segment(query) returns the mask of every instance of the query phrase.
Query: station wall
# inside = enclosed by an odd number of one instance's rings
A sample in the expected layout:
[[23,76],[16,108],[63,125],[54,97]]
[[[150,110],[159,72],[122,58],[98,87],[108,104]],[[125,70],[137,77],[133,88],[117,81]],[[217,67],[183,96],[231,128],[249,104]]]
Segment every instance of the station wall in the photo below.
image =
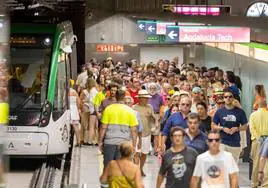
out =
[[144,43],[145,37],[145,33],[143,32],[137,32],[136,23],[136,21],[125,17],[120,15],[115,15],[105,19],[98,23],[87,28],[86,27],[85,36],[85,43],[99,43],[108,44],[106,43],[115,44],[126,44],[135,43],[137,44]]
[[243,84],[241,99],[242,99],[242,105],[248,116],[252,110],[252,105],[255,99],[254,94],[254,88],[256,84],[264,84],[266,91],[266,95],[268,88],[268,81],[267,83],[268,76],[267,72],[268,68],[268,64],[264,62],[256,60],[251,58],[236,54],[206,46],[205,49],[204,60],[206,67],[212,67],[217,66],[224,70],[229,70],[233,71],[238,75],[239,75]]
[[140,50],[140,62],[145,63],[156,62],[161,59],[166,60],[170,60],[170,61],[175,57],[179,57],[179,61],[182,62],[183,62],[183,47],[173,46],[174,47],[158,46],[148,46],[146,47],[141,47]]

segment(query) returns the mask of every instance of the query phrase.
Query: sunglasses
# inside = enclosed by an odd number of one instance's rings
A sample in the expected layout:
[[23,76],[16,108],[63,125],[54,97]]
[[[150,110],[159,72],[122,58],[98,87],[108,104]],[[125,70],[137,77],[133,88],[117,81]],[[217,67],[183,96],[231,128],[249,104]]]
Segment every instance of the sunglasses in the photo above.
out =
[[221,140],[218,138],[216,139],[208,139],[208,142],[214,142],[212,141],[218,142]]
[[190,104],[188,103],[183,103],[180,105],[184,106],[188,106],[189,108]]
[[227,96],[224,96],[224,98],[230,98],[230,99],[234,97],[231,95]]

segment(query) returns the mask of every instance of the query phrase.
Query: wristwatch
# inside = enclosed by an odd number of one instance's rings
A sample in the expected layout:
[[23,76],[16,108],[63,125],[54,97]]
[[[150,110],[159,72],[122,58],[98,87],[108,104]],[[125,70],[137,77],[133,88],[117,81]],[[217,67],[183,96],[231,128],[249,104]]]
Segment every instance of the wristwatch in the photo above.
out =
[[261,174],[265,173],[262,171],[257,172],[260,174]]

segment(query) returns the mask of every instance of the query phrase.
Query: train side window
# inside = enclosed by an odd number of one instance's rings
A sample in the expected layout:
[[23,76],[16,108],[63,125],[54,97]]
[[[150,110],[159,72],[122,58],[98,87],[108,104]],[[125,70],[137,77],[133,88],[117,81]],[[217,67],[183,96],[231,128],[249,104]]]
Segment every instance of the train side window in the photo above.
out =
[[67,95],[66,88],[67,84],[66,73],[66,62],[64,59],[63,61],[59,61],[58,66],[57,76],[55,88],[55,95],[53,109],[53,120],[55,121],[61,117],[63,113],[67,110],[67,98],[66,100]]

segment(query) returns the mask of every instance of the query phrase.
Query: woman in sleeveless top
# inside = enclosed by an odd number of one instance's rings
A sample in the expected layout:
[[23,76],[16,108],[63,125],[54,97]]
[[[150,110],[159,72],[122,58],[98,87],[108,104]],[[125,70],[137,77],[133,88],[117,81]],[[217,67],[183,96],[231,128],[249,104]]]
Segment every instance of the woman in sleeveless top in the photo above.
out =
[[128,142],[125,142],[120,145],[120,149],[121,157],[119,160],[114,160],[109,163],[105,169],[101,177],[100,178],[101,183],[104,184],[109,184],[109,188],[144,188],[144,187],[141,176],[140,168],[135,164],[131,161],[131,158],[133,153],[133,149],[132,144]]
[[98,141],[98,135],[97,118],[97,114],[95,109],[96,109],[94,105],[94,99],[98,93],[97,86],[97,84],[95,80],[93,79],[88,79],[88,88],[90,88],[88,95],[89,109],[90,107],[89,114],[90,112],[89,125],[89,131],[88,133],[89,137],[89,141],[90,145],[94,144],[96,145]]
[[79,111],[80,101],[79,97],[77,93],[73,88],[74,84],[74,81],[72,80],[70,80],[70,88],[69,93],[70,99],[69,97],[70,103],[70,113],[71,123],[73,127],[77,141],[75,146],[78,147],[80,146],[80,136],[79,132],[80,120],[80,115]]
[[96,82],[94,79],[90,78],[88,78],[86,84],[86,89],[82,90],[80,97],[80,98],[82,102],[81,109],[82,113],[81,124],[82,124],[81,131],[81,136],[82,144],[87,145],[92,145],[93,139],[95,135],[96,119],[97,119],[96,116],[95,109],[93,104],[93,100],[97,93],[98,92],[96,88]]

